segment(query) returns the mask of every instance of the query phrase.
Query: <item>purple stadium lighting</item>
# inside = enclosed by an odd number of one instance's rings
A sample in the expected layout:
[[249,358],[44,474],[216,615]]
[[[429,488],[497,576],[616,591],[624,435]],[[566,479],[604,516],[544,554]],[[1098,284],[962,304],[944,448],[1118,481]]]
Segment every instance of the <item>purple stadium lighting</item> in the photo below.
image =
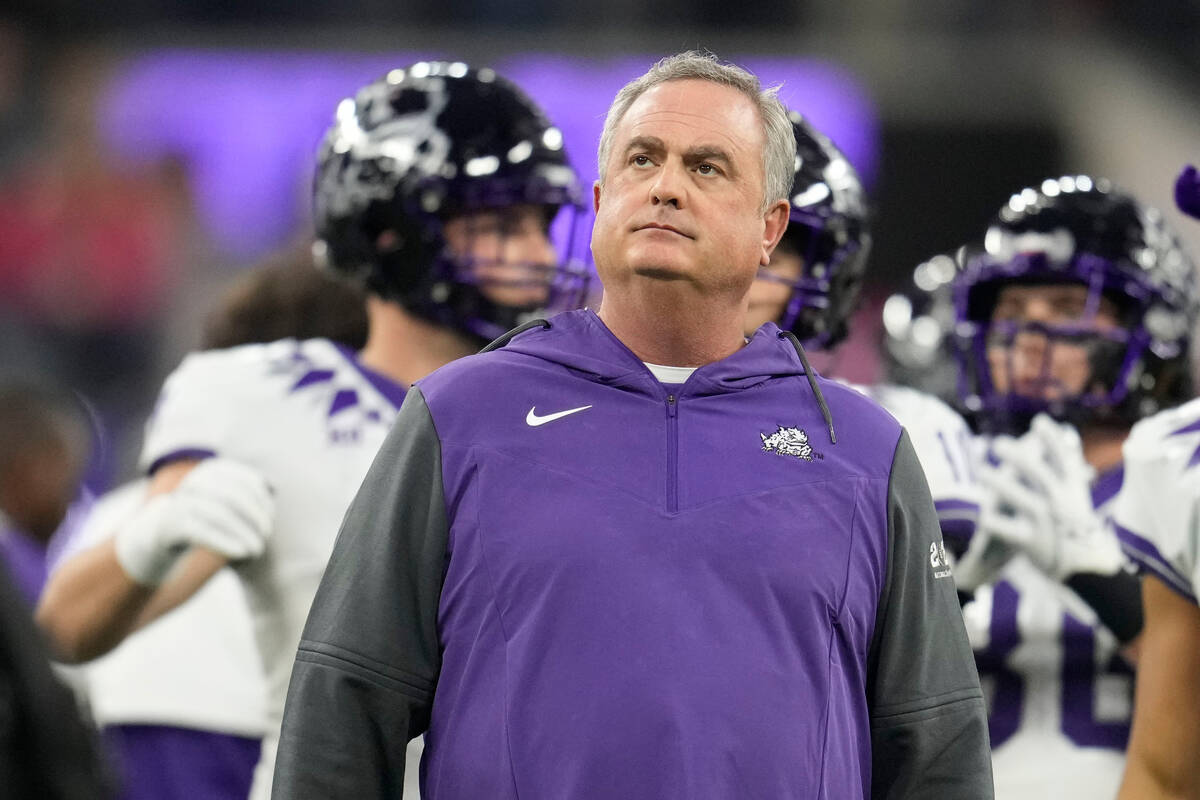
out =
[[[108,88],[99,123],[105,140],[118,157],[133,163],[176,157],[187,162],[201,222],[220,250],[236,259],[253,259],[280,245],[309,223],[309,191],[314,153],[338,101],[395,66],[451,54],[431,52],[409,52],[380,55],[191,50],[151,51],[125,62]],[[649,56],[623,56],[606,59],[589,59],[551,54],[533,54],[504,58],[492,66],[525,88],[561,128],[567,151],[586,187],[596,176],[595,152],[608,103],[626,81],[642,73],[653,59]],[[784,84],[779,95],[786,105],[801,111],[836,142],[869,185],[874,175],[878,153],[877,118],[864,88],[845,69],[825,62],[783,58],[733,59],[755,71],[767,85]]]

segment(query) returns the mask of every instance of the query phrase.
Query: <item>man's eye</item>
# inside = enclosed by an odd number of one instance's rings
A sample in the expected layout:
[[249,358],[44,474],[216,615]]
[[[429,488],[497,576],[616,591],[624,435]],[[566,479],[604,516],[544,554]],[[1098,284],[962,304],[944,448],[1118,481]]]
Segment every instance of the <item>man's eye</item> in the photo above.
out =
[[720,174],[718,170],[713,164],[703,163],[697,166],[697,171],[703,175],[713,175]]
[[642,155],[635,155],[631,160],[632,164],[640,167],[649,165],[651,162],[648,156]]

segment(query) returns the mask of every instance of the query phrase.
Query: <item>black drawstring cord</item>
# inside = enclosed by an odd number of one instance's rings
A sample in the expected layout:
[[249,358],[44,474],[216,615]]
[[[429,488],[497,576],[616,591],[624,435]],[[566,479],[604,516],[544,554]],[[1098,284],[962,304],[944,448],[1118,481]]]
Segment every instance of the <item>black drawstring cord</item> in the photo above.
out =
[[831,413],[820,389],[813,371],[808,361],[804,350],[798,338],[791,331],[781,331],[778,336],[789,339],[797,353],[804,367],[806,376],[811,389],[815,396],[827,426],[832,444],[836,444],[837,440]]
[[547,330],[551,328],[551,324],[547,320],[538,318],[527,322],[507,332],[494,340],[481,349],[478,353],[486,353],[500,348],[504,346],[513,338],[519,334],[534,327],[541,327]]

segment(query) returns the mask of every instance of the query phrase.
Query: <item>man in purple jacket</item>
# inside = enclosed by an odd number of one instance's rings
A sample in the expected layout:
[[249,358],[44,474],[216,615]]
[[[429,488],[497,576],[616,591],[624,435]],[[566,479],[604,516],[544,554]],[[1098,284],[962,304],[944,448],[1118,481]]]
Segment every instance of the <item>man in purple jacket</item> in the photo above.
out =
[[308,620],[289,690],[275,780],[276,798],[399,798],[406,741],[426,732],[421,784],[425,798],[984,798],[992,795],[984,705],[929,491],[906,432],[869,399],[812,373],[797,342],[768,323],[747,342],[742,332],[747,290],[785,230],[796,143],[785,110],[752,74],[697,53],[662,60],[617,94],[601,138],[592,250],[606,291],[600,310],[570,312],[526,325],[416,384],[349,511]]

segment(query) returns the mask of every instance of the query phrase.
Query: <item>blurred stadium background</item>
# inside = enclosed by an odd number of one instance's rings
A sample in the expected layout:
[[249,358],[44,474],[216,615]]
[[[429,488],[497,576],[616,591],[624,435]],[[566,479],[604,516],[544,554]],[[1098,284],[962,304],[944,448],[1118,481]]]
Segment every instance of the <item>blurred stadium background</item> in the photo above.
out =
[[72,0],[11,0],[0,13],[0,377],[35,377],[70,382],[92,401],[105,423],[107,446],[92,475],[95,490],[126,476],[157,386],[186,350],[195,346],[203,314],[229,279],[274,252],[303,248],[308,232],[308,188],[316,145],[340,98],[391,69],[427,57],[494,67],[526,88],[561,126],[568,151],[586,179],[595,177],[595,146],[608,102],[617,89],[661,54],[704,47],[753,69],[841,146],[866,179],[877,212],[871,278],[855,337],[829,367],[854,380],[875,378],[879,307],[888,293],[908,280],[914,265],[977,234],[1013,191],[1053,175],[1082,173],[1106,176],[1162,210],[1200,254],[1200,226],[1182,220],[1171,204],[1171,183],[1182,164],[1200,159],[1200,1],[1122,3],[1111,0],[1023,0],[983,3],[966,0],[764,0],[751,4],[714,0],[609,0],[596,4],[493,0],[338,1],[121,0],[105,5]]

